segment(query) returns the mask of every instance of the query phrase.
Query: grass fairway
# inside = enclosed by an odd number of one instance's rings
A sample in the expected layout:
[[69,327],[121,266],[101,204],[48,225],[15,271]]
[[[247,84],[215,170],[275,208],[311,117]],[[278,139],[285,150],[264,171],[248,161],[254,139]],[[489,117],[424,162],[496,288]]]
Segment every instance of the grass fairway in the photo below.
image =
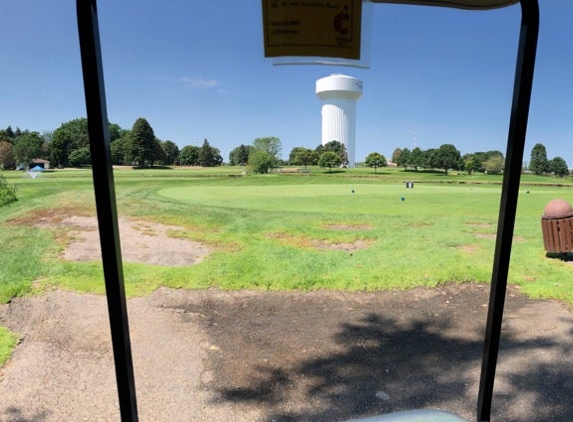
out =
[[[467,281],[486,282],[490,281],[500,194],[499,177],[404,173],[398,170],[386,170],[376,175],[360,169],[331,174],[275,174],[264,176],[240,177],[240,168],[204,173],[198,170],[116,170],[116,189],[120,214],[131,218],[180,226],[184,229],[171,235],[200,242],[212,248],[214,252],[198,265],[183,267],[165,267],[142,264],[124,263],[126,289],[129,295],[145,294],[160,285],[193,288],[217,287],[225,289],[255,288],[264,289],[389,289]],[[79,170],[48,173],[37,179],[23,179],[19,173],[8,173],[8,180],[18,186],[19,201],[0,209],[0,239],[3,245],[0,265],[8,270],[0,272],[0,300],[5,301],[16,295],[50,286],[103,293],[102,270],[98,263],[65,262],[59,256],[65,245],[65,238],[55,229],[13,223],[33,211],[39,216],[55,208],[87,213],[93,212],[93,189],[90,171]],[[524,292],[536,297],[554,297],[573,304],[572,264],[545,257],[539,220],[546,202],[558,196],[573,202],[571,186],[526,185],[521,190],[509,282],[521,285]],[[415,189],[405,189],[404,180],[415,180]]]

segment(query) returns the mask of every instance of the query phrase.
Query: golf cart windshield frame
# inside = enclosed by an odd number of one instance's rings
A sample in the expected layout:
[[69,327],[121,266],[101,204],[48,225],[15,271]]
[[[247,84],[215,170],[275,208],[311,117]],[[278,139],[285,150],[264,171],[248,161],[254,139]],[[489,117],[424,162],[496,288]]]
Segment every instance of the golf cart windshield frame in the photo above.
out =
[[[91,155],[94,186],[108,308],[110,322],[121,418],[125,422],[138,420],[135,386],[124,284],[108,126],[96,0],[77,0],[77,13]],[[477,421],[489,421],[500,337],[517,204],[536,54],[539,23],[539,0],[371,0],[376,3],[392,3],[451,7],[480,10],[498,8],[520,3],[522,12],[521,26],[507,145],[506,161],[500,205],[495,249],[478,400]]]

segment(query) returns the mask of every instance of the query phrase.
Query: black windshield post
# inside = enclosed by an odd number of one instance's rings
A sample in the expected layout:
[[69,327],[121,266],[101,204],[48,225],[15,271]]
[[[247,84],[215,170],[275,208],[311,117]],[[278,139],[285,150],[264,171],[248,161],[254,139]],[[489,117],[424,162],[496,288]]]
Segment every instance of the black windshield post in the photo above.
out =
[[107,300],[121,418],[122,422],[136,422],[138,418],[134,377],[124,284],[112,164],[111,157],[103,73],[99,35],[96,0],[77,0],[77,15],[87,115],[93,178]]
[[521,0],[522,16],[510,122],[498,224],[485,337],[478,399],[477,420],[481,422],[489,422],[490,418],[495,374],[500,343],[501,330],[513,236],[524,150],[535,63],[539,25],[539,9],[537,0]]

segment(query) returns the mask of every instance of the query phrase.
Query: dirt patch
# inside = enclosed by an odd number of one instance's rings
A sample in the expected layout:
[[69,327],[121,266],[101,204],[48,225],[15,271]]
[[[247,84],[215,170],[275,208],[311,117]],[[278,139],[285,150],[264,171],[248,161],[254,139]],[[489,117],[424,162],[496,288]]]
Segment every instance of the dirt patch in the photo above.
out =
[[[313,292],[191,291],[160,288],[149,297],[128,300],[140,421],[331,422],[414,408],[438,408],[452,411],[474,421],[489,286],[470,283],[429,289],[419,288],[408,291],[364,292],[319,291]],[[39,296],[14,299],[9,305],[0,305],[0,323],[21,335],[22,340],[10,362],[0,372],[0,420],[42,422],[88,420],[98,421],[119,420],[105,297],[54,291]],[[492,419],[519,422],[544,421],[568,422],[573,412],[573,364],[571,360],[573,315],[570,309],[554,301],[535,301],[522,296],[517,288],[511,286],[508,292]]]
[[[132,220],[125,218],[118,219],[123,261],[133,263],[142,263],[161,266],[186,266],[196,264],[200,262],[211,253],[211,249],[202,243],[180,238],[172,237],[171,234],[182,233],[186,229],[176,226],[170,226],[139,220]],[[39,212],[31,213],[17,219],[11,220],[9,224],[28,225],[52,229],[56,238],[63,244],[64,249],[61,255],[62,259],[79,262],[84,261],[96,261],[101,260],[101,253],[97,220],[89,209],[80,210],[76,209],[58,208]]]
[[[495,240],[497,235],[493,233],[473,233],[476,238],[482,239]],[[513,236],[513,241],[516,242],[521,242],[525,241],[525,238],[518,236]]]
[[326,229],[331,230],[349,231],[356,230],[371,230],[372,226],[366,223],[362,223],[364,224],[328,224],[324,226]]
[[338,242],[321,239],[312,239],[301,236],[293,236],[282,233],[273,233],[268,235],[269,238],[276,239],[288,244],[298,247],[318,249],[337,250],[352,252],[369,247],[372,241],[359,239],[352,242]]
[[469,244],[465,245],[460,245],[456,247],[457,249],[467,253],[469,254],[473,254],[477,252],[480,248],[476,245]]
[[344,251],[351,252],[366,248],[370,246],[371,242],[364,240],[357,240],[353,242],[333,242],[322,240],[312,240],[311,243],[315,248],[319,249],[340,250]]
[[489,223],[477,222],[467,222],[466,225],[468,225],[472,227],[480,228],[484,229],[488,229],[493,227],[493,225]]

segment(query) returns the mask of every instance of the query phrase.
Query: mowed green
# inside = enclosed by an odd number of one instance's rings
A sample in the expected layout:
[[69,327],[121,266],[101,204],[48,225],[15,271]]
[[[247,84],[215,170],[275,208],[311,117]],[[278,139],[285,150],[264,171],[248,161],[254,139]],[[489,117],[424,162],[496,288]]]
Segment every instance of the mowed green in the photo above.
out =
[[347,183],[341,184],[306,184],[238,186],[192,186],[160,189],[159,194],[169,198],[191,204],[216,207],[275,212],[301,212],[331,214],[341,214],[403,216],[416,216],[421,217],[450,215],[454,214],[479,215],[483,211],[492,211],[499,201],[500,187],[485,186],[469,187],[462,185],[445,186],[417,184],[414,189],[408,189],[402,184],[368,183]]
[[[366,290],[432,286],[446,282],[489,282],[491,275],[501,186],[497,183],[484,183],[482,178],[456,176],[416,182],[413,189],[407,189],[402,179],[413,175],[398,172],[366,177],[358,173],[333,174],[248,176],[202,175],[196,171],[166,170],[153,172],[125,171],[115,172],[119,213],[130,218],[176,225],[182,228],[171,235],[201,242],[214,251],[199,264],[185,267],[166,267],[143,264],[124,263],[126,290],[129,295],[146,294],[161,285],[184,288],[261,289],[333,289]],[[34,180],[12,178],[18,186],[20,201],[0,210],[0,239],[4,246],[1,257],[0,300],[6,301],[14,296],[51,286],[98,293],[104,293],[101,263],[67,262],[58,257],[64,246],[55,228],[13,224],[13,220],[33,212],[37,215],[60,208],[84,210],[93,206],[93,188],[89,172],[51,173]],[[572,263],[547,258],[543,247],[540,219],[545,203],[558,196],[573,202],[571,187],[525,186],[521,189],[509,281],[520,285],[525,292],[535,297],[553,297],[573,304]]]

